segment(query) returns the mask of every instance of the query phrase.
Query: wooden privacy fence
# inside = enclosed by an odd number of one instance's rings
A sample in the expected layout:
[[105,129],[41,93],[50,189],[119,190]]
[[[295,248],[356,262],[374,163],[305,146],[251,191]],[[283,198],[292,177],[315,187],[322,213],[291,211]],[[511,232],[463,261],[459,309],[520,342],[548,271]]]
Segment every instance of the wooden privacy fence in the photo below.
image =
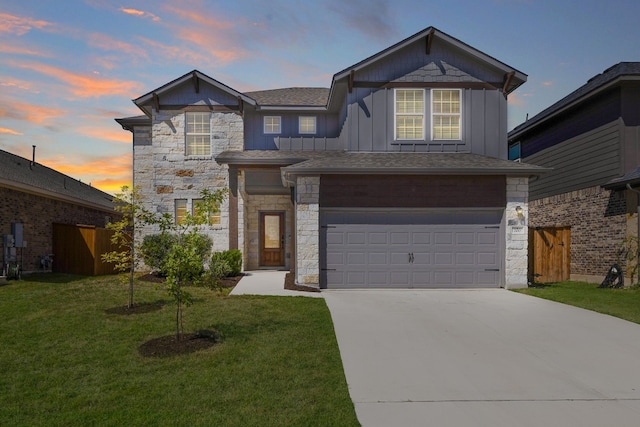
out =
[[563,281],[570,279],[570,227],[551,227],[541,228],[538,227],[529,229],[528,265],[529,280],[539,283],[551,283]]
[[115,273],[114,264],[102,262],[101,255],[117,249],[111,242],[112,230],[86,225],[53,224],[53,272],[86,275],[102,275]]

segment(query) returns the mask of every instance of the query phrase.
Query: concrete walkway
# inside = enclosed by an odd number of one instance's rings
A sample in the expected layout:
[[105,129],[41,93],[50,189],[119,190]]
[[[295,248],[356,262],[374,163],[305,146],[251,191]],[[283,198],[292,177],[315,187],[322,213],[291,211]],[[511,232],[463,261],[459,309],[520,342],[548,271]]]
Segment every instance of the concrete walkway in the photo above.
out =
[[640,425],[640,325],[588,311],[503,290],[358,290],[358,291],[322,291],[332,315],[350,393],[362,426],[636,426]]
[[267,270],[244,271],[245,275],[238,283],[230,293],[230,295],[262,295],[285,296],[297,296],[321,298],[322,294],[319,292],[309,292],[288,290],[284,289],[284,282],[287,271]]

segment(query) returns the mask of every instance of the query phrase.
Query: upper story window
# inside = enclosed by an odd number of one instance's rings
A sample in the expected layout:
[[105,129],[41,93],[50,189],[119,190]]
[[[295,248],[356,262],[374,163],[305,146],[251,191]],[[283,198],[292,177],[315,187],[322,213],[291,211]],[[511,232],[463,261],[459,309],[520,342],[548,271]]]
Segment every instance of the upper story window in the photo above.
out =
[[186,156],[211,156],[210,122],[210,117],[208,112],[186,112]]
[[185,220],[187,212],[187,199],[176,199],[174,202],[174,218],[176,224],[181,224]]
[[264,134],[277,134],[281,133],[281,116],[264,116]]
[[431,91],[432,101],[432,139],[437,140],[461,140],[461,91],[457,89],[434,89]]
[[424,140],[424,129],[425,101],[424,103],[425,91],[422,89],[397,89],[395,92],[395,140]]
[[521,158],[521,144],[520,142],[516,142],[516,143],[512,145],[509,147],[508,156],[509,160],[517,160]]
[[299,116],[299,134],[316,134],[316,116]]

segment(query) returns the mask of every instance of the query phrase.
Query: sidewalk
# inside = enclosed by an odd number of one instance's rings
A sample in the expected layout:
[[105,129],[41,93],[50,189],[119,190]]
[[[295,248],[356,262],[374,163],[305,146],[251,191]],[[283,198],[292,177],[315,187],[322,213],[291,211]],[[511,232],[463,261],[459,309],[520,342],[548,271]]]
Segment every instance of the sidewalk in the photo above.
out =
[[285,276],[288,271],[264,270],[244,271],[245,276],[242,278],[231,292],[230,295],[258,295],[281,296],[295,296],[321,298],[324,296],[319,292],[314,292],[296,291],[284,289]]

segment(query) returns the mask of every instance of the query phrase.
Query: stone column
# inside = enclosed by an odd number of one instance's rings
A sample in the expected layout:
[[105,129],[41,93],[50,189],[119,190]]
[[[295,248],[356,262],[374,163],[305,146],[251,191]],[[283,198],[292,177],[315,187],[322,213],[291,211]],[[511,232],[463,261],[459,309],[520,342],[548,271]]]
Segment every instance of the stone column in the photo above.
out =
[[295,206],[296,224],[296,283],[302,285],[315,287],[319,287],[319,200],[319,191],[320,179],[317,175],[313,177],[298,177],[296,183],[296,202]]
[[[505,274],[505,288],[509,289],[514,288],[522,288],[527,287],[528,257],[528,178],[524,177],[507,177],[507,202],[505,216],[506,221]],[[521,208],[521,214],[518,213],[518,207]]]

